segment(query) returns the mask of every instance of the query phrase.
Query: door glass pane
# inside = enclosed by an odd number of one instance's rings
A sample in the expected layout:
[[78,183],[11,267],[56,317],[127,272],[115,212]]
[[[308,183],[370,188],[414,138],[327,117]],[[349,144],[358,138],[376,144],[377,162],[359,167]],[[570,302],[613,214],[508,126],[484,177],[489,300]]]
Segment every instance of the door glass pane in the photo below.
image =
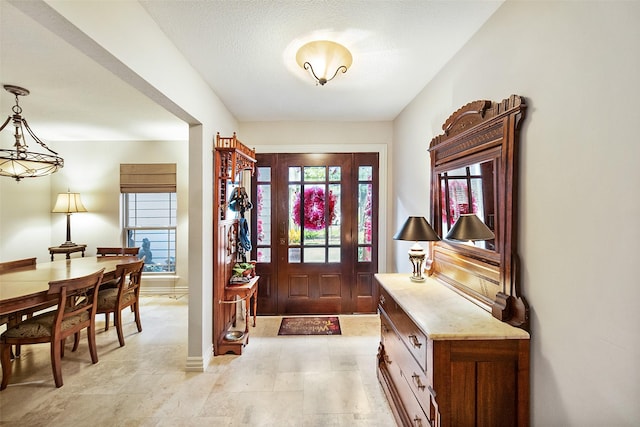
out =
[[301,181],[301,168],[299,167],[289,167],[289,181]]
[[271,261],[271,248],[265,247],[261,248],[257,248],[257,262],[260,263],[270,263]]
[[339,225],[331,225],[328,229],[328,244],[331,245],[340,245],[341,243],[341,231],[340,233],[341,226]]
[[257,184],[257,203],[256,201],[257,208],[257,245],[270,245],[271,241],[271,184]]
[[340,208],[341,204],[341,186],[338,184],[329,184],[329,194],[328,209],[329,207],[328,218],[330,225],[340,225],[342,221],[341,220],[341,212]]
[[322,182],[326,180],[326,168],[323,166],[318,167],[304,166],[304,182]]
[[341,167],[339,166],[332,166],[330,167],[329,168],[329,181],[340,181],[341,177]]
[[358,199],[358,244],[372,244],[372,202],[371,198],[372,186],[371,184],[359,184]]
[[256,178],[258,182],[271,182],[271,167],[258,167],[257,170],[257,178]]
[[325,263],[326,261],[325,248],[304,248],[304,263]]
[[318,230],[311,230],[305,229],[304,234],[303,245],[308,246],[314,246],[325,245],[326,231],[325,227],[324,229]]
[[301,242],[301,214],[299,206],[300,206],[300,185],[294,184],[289,186],[289,213],[288,240],[289,244],[299,245]]
[[289,248],[288,253],[288,259],[289,263],[299,263],[301,262],[300,255],[300,248]]
[[371,251],[371,247],[367,246],[365,247],[359,247],[358,250],[358,262],[371,262],[372,260]]
[[371,166],[359,166],[358,171],[358,180],[361,181],[370,181],[372,180],[373,172],[373,167]]
[[339,247],[330,247],[328,250],[328,262],[334,263],[338,263],[342,261],[341,260],[340,255],[341,251]]

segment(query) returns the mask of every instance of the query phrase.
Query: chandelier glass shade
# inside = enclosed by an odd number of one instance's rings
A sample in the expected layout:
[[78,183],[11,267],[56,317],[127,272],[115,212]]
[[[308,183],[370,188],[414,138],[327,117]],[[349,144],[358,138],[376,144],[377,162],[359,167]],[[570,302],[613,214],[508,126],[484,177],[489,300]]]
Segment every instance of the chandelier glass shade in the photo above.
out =
[[324,85],[329,81],[333,80],[339,72],[346,73],[353,61],[350,51],[345,47],[335,42],[324,40],[320,40],[307,43],[298,50],[296,56],[296,60],[300,67],[308,71],[314,77],[316,84]]
[[[0,128],[0,134],[11,121],[14,128],[13,138],[14,142],[12,149],[0,149],[0,176],[5,176],[13,178],[18,181],[24,178],[45,176],[54,173],[64,166],[64,160],[60,157],[35,135],[28,124],[26,120],[22,115],[22,109],[19,105],[19,96],[25,96],[29,94],[29,90],[16,86],[8,85],[4,85],[5,90],[15,95],[15,104],[12,108],[13,114],[8,116]],[[47,151],[41,152],[30,151],[26,141],[26,133],[38,144]]]

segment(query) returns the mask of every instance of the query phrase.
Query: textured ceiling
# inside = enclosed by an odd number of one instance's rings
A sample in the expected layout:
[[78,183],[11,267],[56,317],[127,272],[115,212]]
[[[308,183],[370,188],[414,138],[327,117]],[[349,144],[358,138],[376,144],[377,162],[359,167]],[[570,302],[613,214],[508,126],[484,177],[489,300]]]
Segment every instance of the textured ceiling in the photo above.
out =
[[[361,121],[393,120],[500,5],[503,1],[411,0],[275,1],[253,0],[185,1],[141,0],[142,5],[239,121],[312,121],[316,120]],[[34,130],[46,127],[50,135],[40,134],[45,139],[173,139],[173,135],[185,135],[186,127],[174,117],[83,54],[15,6],[15,0],[0,0],[0,73],[2,82],[26,86],[33,94],[21,102]],[[309,75],[294,62],[297,47],[313,39],[331,39],[348,47],[354,56],[350,70],[324,86],[315,86]],[[9,112],[13,99],[2,93],[2,117]]]

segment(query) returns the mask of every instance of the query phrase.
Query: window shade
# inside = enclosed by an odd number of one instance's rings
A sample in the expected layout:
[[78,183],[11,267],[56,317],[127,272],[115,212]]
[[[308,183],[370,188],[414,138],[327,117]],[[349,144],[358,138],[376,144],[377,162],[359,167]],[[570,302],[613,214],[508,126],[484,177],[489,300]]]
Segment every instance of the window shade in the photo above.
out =
[[120,189],[121,193],[161,193],[176,192],[176,164],[120,164]]

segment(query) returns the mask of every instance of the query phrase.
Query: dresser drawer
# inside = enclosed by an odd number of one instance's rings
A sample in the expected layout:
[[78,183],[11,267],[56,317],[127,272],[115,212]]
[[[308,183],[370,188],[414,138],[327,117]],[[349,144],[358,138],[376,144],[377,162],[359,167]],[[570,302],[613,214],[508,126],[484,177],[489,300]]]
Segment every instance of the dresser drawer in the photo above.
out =
[[387,364],[395,366],[388,366],[389,371],[395,374],[393,379],[397,381],[396,375],[400,375],[409,386],[416,398],[424,408],[429,408],[430,402],[430,395],[433,388],[432,378],[429,371],[425,372],[418,364],[406,347],[406,345],[403,341],[395,332],[389,323],[391,323],[385,312],[381,310],[382,341],[385,347],[386,359]]
[[409,317],[388,293],[384,288],[380,287],[380,298],[379,307],[386,312],[391,322],[395,327],[400,338],[404,343],[420,366],[424,372],[427,370],[427,353],[428,349],[427,341],[427,337],[413,322]]
[[429,426],[427,415],[430,411],[430,402],[429,391],[431,387],[427,383],[426,375],[421,370],[404,343],[391,326],[390,321],[385,312],[381,310],[382,341],[384,348],[384,361],[386,369],[402,399],[412,426]]

